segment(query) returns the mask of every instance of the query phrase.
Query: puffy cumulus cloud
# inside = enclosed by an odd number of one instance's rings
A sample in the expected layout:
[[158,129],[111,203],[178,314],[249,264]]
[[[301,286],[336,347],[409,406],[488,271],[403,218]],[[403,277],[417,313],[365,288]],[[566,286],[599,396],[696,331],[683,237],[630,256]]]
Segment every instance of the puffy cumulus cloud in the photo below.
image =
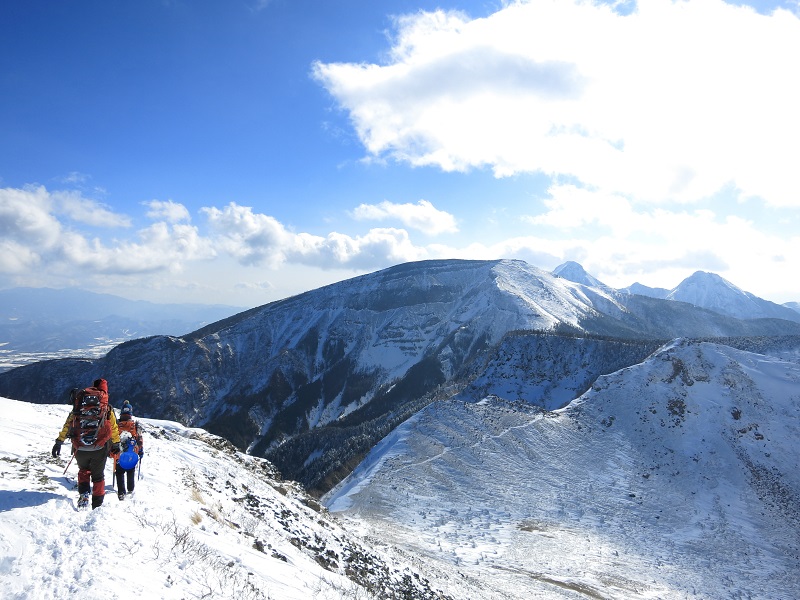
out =
[[173,224],[160,222],[138,231],[139,242],[135,244],[122,244],[120,248],[121,252],[136,252],[153,265],[158,265],[160,255],[162,263],[169,260],[171,270],[180,268],[180,264],[186,261],[208,260],[213,258],[218,254],[211,240],[201,235],[197,227],[187,224]]
[[192,220],[186,207],[179,203],[174,202],[171,200],[166,201],[152,200],[143,203],[148,209],[146,215],[149,218],[155,220],[162,220],[171,223],[178,223]]
[[115,241],[111,244],[107,244],[100,238],[87,238],[74,232],[65,232],[64,242],[60,247],[60,260],[74,268],[97,274],[144,274],[165,271],[179,271],[185,261],[203,260],[213,258],[215,253],[209,241],[201,237],[196,228],[186,225],[170,225],[166,223],[158,223],[138,232],[139,241]]
[[0,239],[0,274],[16,274],[25,273],[39,268],[41,258],[40,254],[33,249],[13,240],[7,239]]
[[79,192],[71,191],[55,191],[50,193],[53,204],[54,211],[78,223],[86,224],[94,227],[115,228],[126,228],[131,226],[131,219],[127,216],[115,212],[103,204],[91,199],[83,197]]
[[353,218],[360,220],[397,220],[407,227],[418,230],[429,235],[435,235],[443,233],[454,233],[458,231],[455,218],[452,214],[436,209],[428,200],[421,200],[414,204],[409,203],[398,204],[387,201],[382,202],[376,205],[366,204],[359,205],[352,213]]
[[241,206],[232,202],[221,210],[215,207],[206,207],[201,210],[206,216],[218,247],[246,265],[266,264],[272,266],[279,266],[285,259],[287,250],[291,251],[295,236],[273,217],[255,212],[249,207]]
[[[98,273],[110,274],[146,273],[179,269],[182,261],[207,259],[215,255],[209,241],[201,237],[197,229],[187,225],[171,225],[161,222],[137,232],[138,240],[120,240],[108,232],[111,226],[129,226],[129,220],[73,192],[48,192],[43,186],[18,189],[0,189],[0,230],[2,234],[0,268],[4,273],[15,274],[34,268],[63,276]],[[61,221],[63,217],[87,226],[78,228],[72,227]]]
[[742,196],[757,196],[776,206],[800,206],[800,181],[794,175],[794,159],[800,152],[800,88],[792,77],[800,51],[800,17],[780,8],[768,15],[718,0],[642,0],[630,14],[619,14],[613,4],[578,0],[514,1],[487,18],[471,19],[457,13],[423,12],[397,20],[397,33],[386,64],[316,63],[313,74],[347,112],[370,156],[460,171],[487,166],[499,177],[529,171],[575,177],[584,185],[644,201],[698,201],[731,184]]
[[[229,257],[244,266],[265,266],[276,268],[289,264],[321,269],[374,269],[425,257],[428,250],[414,245],[404,229],[382,228],[371,229],[365,235],[351,236],[336,231],[324,236],[292,232],[273,217],[255,212],[252,208],[231,203],[223,208],[207,207],[200,211],[206,216],[207,234],[201,233],[200,228],[185,222],[189,214],[182,205],[172,202],[151,201],[142,204],[148,207],[147,216],[158,221],[123,238],[109,234],[106,227],[72,227],[58,219],[64,216],[65,198],[69,207],[92,207],[92,202],[75,194],[48,192],[43,186],[27,189],[0,189],[0,251],[0,272],[13,275],[36,269],[63,277],[96,275],[117,276],[179,272],[191,267],[191,263]],[[443,212],[422,205],[422,212],[442,221]]]
[[13,272],[32,267],[40,261],[41,253],[46,252],[59,243],[62,230],[61,224],[53,214],[53,202],[45,187],[33,187],[22,189],[8,188],[0,189],[0,237],[4,255],[0,263],[4,271]]
[[413,244],[405,230],[389,228],[378,228],[370,230],[366,235],[353,237],[335,232],[323,237],[302,234],[297,237],[294,251],[287,254],[287,258],[293,262],[325,268],[376,269],[403,262],[418,260],[427,256],[427,251]]
[[293,233],[273,217],[255,212],[251,208],[231,203],[222,209],[207,207],[201,210],[207,216],[215,247],[235,258],[243,265],[264,265],[275,268],[287,263],[301,264],[323,268],[378,268],[424,255],[425,251],[414,246],[405,230],[393,229],[373,229],[363,236],[352,237],[344,234],[333,232],[324,237],[305,233]]

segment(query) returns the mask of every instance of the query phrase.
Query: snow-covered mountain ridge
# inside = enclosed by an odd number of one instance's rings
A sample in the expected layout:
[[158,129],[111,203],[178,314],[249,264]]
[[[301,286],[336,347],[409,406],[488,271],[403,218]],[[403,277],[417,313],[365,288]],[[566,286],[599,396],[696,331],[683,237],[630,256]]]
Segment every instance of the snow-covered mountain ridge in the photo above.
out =
[[[50,458],[50,446],[70,409],[65,405],[36,405],[0,398],[0,598],[34,600],[70,597],[92,600],[125,596],[168,599],[209,598],[244,600],[325,600],[382,598],[445,599],[465,598],[469,593],[452,571],[427,568],[422,562],[384,543],[375,544],[346,529],[295,483],[281,480],[268,462],[238,453],[229,443],[200,429],[189,429],[171,421],[142,420],[145,451],[134,493],[121,502],[113,491],[110,461],[107,470],[105,503],[94,511],[76,511],[75,462],[64,471],[70,456],[66,445],[60,458]],[[433,586],[427,572],[455,591],[452,596]]]
[[[755,319],[774,318],[798,321],[797,302],[780,305],[760,298],[754,294],[743,290],[715,273],[697,271],[673,289],[652,288],[636,283],[618,291],[660,299],[684,302],[725,315],[741,319]],[[578,265],[559,275],[582,283],[586,277],[591,277]],[[596,280],[600,287],[605,285]]]
[[[605,337],[663,341],[677,337],[800,335],[800,323],[776,319],[742,320],[680,302],[660,300],[577,283],[518,261],[467,261],[445,260],[405,264],[342,282],[235,315],[182,337],[160,336],[123,343],[101,359],[47,361],[0,374],[0,395],[37,402],[52,402],[67,396],[70,389],[102,375],[110,381],[112,397],[130,399],[144,415],[206,428],[229,439],[240,448],[272,460],[286,476],[300,481],[315,493],[323,492],[351,469],[368,450],[397,425],[431,401],[460,391],[496,362],[496,354],[511,332],[567,336],[553,347],[580,353],[578,336],[592,334]],[[618,352],[611,342],[599,343],[589,359],[559,369],[560,357],[534,362],[537,376],[554,378],[547,394],[560,389],[559,402],[568,401],[567,389],[580,393],[601,370],[599,364],[615,368],[626,366],[602,354]],[[553,408],[554,399],[530,393],[527,400]],[[490,378],[483,377],[482,389],[493,394]]]
[[556,412],[496,397],[466,402],[457,398],[432,403],[386,437],[349,477],[323,499],[330,509],[382,532],[386,538],[433,561],[454,564],[486,584],[481,598],[708,598],[788,599],[800,596],[800,437],[800,364],[715,344],[676,341],[641,363],[602,377],[583,396]]

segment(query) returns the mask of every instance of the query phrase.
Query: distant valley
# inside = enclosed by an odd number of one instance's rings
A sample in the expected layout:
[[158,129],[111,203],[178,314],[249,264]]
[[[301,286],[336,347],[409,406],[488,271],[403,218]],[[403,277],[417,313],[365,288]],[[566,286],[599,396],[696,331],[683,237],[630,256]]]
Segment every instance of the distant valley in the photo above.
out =
[[0,371],[50,358],[82,357],[100,358],[115,346],[130,340],[156,335],[181,335],[244,310],[240,307],[196,304],[159,304],[141,301],[133,301],[107,294],[101,294],[81,289],[15,288],[0,291]]

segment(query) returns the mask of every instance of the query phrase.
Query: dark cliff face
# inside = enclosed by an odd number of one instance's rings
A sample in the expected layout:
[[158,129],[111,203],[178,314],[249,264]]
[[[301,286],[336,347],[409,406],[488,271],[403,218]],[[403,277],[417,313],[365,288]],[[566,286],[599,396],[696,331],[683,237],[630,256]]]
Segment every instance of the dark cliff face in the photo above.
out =
[[457,393],[484,372],[502,340],[510,331],[535,331],[656,340],[681,336],[772,335],[777,331],[800,334],[800,325],[789,322],[743,322],[680,303],[594,290],[552,276],[518,261],[429,261],[398,266],[243,312],[181,337],[159,336],[122,343],[102,358],[93,360],[65,359],[41,362],[0,373],[0,396],[40,403],[67,402],[70,388],[87,386],[98,376],[109,380],[112,406],[130,400],[137,414],[202,427],[225,437],[240,448],[273,460],[286,476],[300,481],[316,492],[323,491],[348,472],[373,445],[399,423],[431,401]]

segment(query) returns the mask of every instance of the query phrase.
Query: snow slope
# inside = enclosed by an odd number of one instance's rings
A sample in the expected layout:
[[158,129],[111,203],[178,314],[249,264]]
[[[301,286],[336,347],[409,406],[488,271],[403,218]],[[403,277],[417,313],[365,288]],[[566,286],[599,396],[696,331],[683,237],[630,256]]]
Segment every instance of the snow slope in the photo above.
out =
[[330,510],[383,533],[388,539],[435,562],[455,565],[468,577],[483,582],[482,598],[660,598],[732,598],[787,599],[800,597],[800,379],[800,364],[713,344],[676,341],[642,363],[599,378],[592,389],[563,409],[551,413],[525,403],[490,397],[475,403],[452,400],[431,404],[381,442],[351,476],[323,499]]
[[[313,599],[420,598],[469,597],[460,583],[452,597],[433,592],[420,564],[385,545],[379,549],[349,533],[295,484],[280,480],[268,462],[237,453],[224,441],[199,429],[188,429],[172,422],[143,419],[146,452],[134,494],[121,502],[112,490],[111,467],[107,470],[105,503],[95,511],[76,511],[75,462],[63,474],[69,458],[69,445],[65,445],[59,458],[50,458],[50,448],[69,410],[65,405],[36,405],[0,398],[0,598],[29,600],[61,598],[102,599],[122,597],[175,599],[210,598],[305,600]],[[449,587],[447,572],[436,575]]]

